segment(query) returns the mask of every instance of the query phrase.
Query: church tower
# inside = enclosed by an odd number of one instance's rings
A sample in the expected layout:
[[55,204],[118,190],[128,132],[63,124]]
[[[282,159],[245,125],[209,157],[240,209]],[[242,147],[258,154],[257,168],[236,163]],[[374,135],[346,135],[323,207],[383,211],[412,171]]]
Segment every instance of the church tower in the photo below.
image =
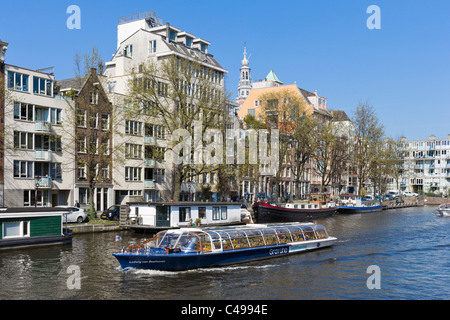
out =
[[251,76],[250,74],[251,70],[249,66],[249,60],[247,59],[247,55],[246,46],[244,49],[244,58],[242,61],[242,66],[240,70],[240,79],[238,87],[238,95],[236,99],[236,102],[240,105],[242,105],[248,96],[252,87]]

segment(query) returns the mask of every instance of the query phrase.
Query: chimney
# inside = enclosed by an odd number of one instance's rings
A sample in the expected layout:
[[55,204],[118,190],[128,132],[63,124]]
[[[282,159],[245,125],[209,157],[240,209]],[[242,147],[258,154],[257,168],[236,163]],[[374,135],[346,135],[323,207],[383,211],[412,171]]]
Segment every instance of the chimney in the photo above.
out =
[[0,40],[0,62],[3,66],[5,59],[5,54],[8,47],[8,43],[4,42]]

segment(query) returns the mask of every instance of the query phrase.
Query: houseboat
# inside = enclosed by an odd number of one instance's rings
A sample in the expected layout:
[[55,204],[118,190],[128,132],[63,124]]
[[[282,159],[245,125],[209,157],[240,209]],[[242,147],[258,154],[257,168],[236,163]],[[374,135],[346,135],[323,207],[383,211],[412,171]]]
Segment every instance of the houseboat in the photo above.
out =
[[122,226],[138,232],[147,232],[154,233],[166,229],[177,229],[185,227],[200,226],[228,226],[245,224],[243,221],[241,211],[241,203],[235,202],[157,202],[131,202],[127,204],[127,214],[125,219],[120,218]]
[[320,194],[312,194],[308,196],[309,200],[304,202],[300,202],[288,203],[281,205],[269,202],[255,202],[253,206],[255,217],[257,223],[267,223],[290,222],[298,222],[311,220],[328,217],[334,214],[337,209],[336,203],[330,200],[328,195]]
[[371,212],[380,211],[384,208],[380,200],[375,200],[365,201],[362,196],[350,195],[346,194],[341,196],[340,202],[338,208],[338,213],[346,214],[361,213],[366,213]]
[[119,252],[113,254],[124,270],[131,268],[170,271],[184,270],[209,267],[215,267],[292,254],[331,246],[337,239],[328,235],[324,226],[307,223],[295,223],[293,224],[263,225],[257,224],[224,228],[212,228],[208,229],[190,228],[172,229],[159,232],[154,238],[138,243]]
[[69,210],[58,208],[0,208],[0,250],[27,247],[63,244],[72,243],[72,234],[64,224],[63,216],[67,214]]
[[450,216],[450,203],[445,203],[441,205],[440,206],[437,210],[439,214],[439,215],[444,216]]

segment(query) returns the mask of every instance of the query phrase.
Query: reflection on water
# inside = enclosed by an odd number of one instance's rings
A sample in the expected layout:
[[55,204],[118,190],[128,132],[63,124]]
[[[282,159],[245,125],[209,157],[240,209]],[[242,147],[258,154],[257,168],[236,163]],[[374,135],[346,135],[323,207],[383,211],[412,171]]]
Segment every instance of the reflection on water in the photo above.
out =
[[[450,290],[447,285],[450,279],[449,234],[450,218],[433,216],[431,207],[422,207],[352,215],[339,215],[318,221],[327,227],[329,234],[340,239],[333,247],[301,254],[224,267],[175,272],[136,270],[123,271],[111,253],[140,240],[143,236],[129,232],[121,232],[122,241],[114,243],[115,233],[76,235],[71,245],[9,251],[0,252],[0,299],[132,299],[136,300],[153,299],[204,299],[221,300],[276,299],[285,300],[308,299],[450,299]],[[369,290],[366,285],[367,268],[372,265],[380,266],[381,273],[381,290]],[[73,274],[67,272],[70,266],[78,266],[81,273],[81,290],[69,290],[67,282]]]

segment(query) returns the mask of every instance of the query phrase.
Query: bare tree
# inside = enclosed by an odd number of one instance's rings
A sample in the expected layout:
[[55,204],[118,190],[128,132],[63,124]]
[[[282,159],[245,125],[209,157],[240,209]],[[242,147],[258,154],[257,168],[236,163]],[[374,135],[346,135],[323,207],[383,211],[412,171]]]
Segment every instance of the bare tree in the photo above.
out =
[[[171,160],[171,199],[178,200],[180,196],[182,184],[200,175],[217,171],[219,166],[209,164],[205,161],[191,161],[197,159],[203,159],[207,143],[219,138],[217,134],[205,135],[210,128],[222,134],[220,124],[224,119],[224,112],[227,98],[220,82],[224,81],[218,77],[214,70],[209,68],[199,60],[187,59],[176,56],[172,56],[162,61],[156,62],[151,61],[139,66],[139,72],[135,73],[128,83],[128,88],[130,100],[130,108],[135,114],[139,114],[146,122],[157,123],[165,127],[172,138],[180,129],[188,131],[190,137],[197,135],[203,137],[208,136],[208,139],[202,139],[192,146],[192,141],[184,141],[184,137],[171,142],[166,151],[166,160]],[[182,141],[188,147],[181,149],[176,148]],[[213,158],[219,150],[213,150],[210,154]],[[182,163],[173,159],[183,159]],[[195,124],[202,124],[196,127]],[[199,132],[195,132],[196,128]]]

